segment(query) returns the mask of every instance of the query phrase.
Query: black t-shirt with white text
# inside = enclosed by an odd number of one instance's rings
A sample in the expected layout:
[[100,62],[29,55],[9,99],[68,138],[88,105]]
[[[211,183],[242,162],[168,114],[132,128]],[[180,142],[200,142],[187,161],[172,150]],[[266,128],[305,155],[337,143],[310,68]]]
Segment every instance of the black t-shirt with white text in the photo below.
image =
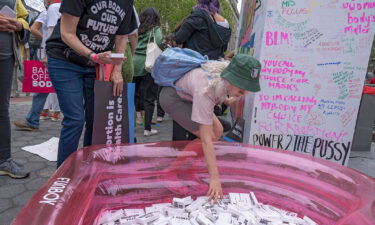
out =
[[[133,4],[134,0],[63,0],[60,9],[61,14],[65,13],[76,17],[80,17],[77,27],[76,33],[81,42],[88,48],[97,53],[112,50],[115,42],[115,35],[124,35],[128,34],[137,28],[137,23],[136,18],[133,12]],[[46,49],[49,57],[66,60],[63,52],[68,46],[62,41],[60,31],[60,20],[59,20],[51,36],[47,42]]]

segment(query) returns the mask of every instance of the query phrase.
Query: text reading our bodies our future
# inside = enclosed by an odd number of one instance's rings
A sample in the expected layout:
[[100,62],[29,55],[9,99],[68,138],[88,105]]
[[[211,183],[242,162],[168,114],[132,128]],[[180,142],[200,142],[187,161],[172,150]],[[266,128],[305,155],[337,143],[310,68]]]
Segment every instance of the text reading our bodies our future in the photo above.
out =
[[86,23],[85,27],[89,30],[95,31],[95,34],[83,33],[80,34],[81,40],[86,46],[93,50],[98,51],[103,51],[108,47],[111,42],[109,36],[116,34],[122,21],[123,21],[126,15],[125,11],[119,4],[114,1],[98,1],[91,6],[90,9],[93,18],[89,18]]

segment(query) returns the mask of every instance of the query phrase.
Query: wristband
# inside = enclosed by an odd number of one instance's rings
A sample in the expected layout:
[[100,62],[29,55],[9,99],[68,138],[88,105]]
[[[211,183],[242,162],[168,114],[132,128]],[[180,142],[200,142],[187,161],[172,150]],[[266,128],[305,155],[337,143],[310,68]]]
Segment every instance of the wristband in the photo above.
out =
[[94,54],[96,54],[92,51],[88,53],[87,56],[91,61],[91,55]]
[[93,54],[91,58],[91,60],[95,62],[95,63],[99,63],[99,59],[97,54]]

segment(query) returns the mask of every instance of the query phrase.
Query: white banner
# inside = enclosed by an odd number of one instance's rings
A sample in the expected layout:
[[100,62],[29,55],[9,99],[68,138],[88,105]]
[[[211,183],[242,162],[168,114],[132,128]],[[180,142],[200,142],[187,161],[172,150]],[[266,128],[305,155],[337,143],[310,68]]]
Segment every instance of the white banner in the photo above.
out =
[[261,81],[261,92],[256,94],[248,143],[304,153],[344,165],[348,162],[360,101],[374,34],[375,11],[374,4],[359,0],[280,0],[261,0],[266,8],[265,19],[263,35],[260,43],[255,43],[260,49],[259,59],[262,64]]
[[44,0],[24,0],[25,4],[29,7],[40,12],[45,11],[46,9],[44,4]]

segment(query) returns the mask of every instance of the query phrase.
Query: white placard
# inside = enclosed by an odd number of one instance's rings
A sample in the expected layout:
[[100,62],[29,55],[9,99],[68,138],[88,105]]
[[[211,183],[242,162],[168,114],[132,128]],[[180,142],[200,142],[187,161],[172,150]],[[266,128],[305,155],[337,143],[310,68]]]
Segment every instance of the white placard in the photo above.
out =
[[260,43],[255,43],[260,49],[259,59],[262,64],[261,81],[261,92],[256,93],[250,130],[249,143],[303,153],[345,165],[347,164],[352,143],[360,101],[374,34],[375,12],[373,1],[347,0],[261,0],[266,8],[265,19],[263,35]]
[[28,152],[39,155],[41,157],[50,161],[57,161],[58,146],[59,142],[59,138],[55,137],[53,137],[47,141],[37,145],[31,146],[22,147],[22,150],[28,151]]
[[42,12],[46,10],[44,3],[44,0],[24,0],[25,4],[29,7],[40,12]]

